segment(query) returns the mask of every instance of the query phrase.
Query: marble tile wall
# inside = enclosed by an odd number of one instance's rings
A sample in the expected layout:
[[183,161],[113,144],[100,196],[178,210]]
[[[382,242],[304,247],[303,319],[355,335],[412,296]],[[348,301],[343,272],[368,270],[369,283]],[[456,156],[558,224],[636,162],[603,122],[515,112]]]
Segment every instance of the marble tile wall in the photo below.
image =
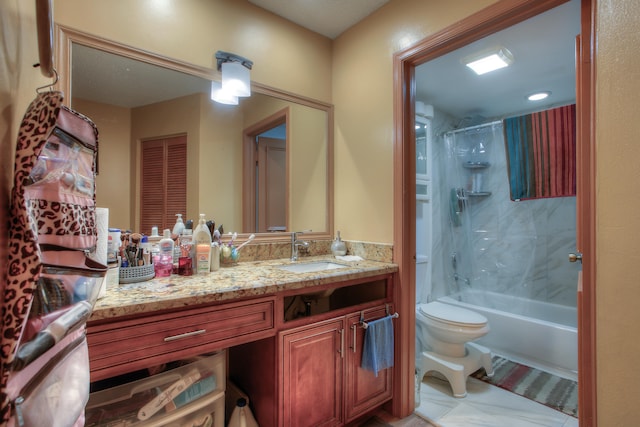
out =
[[[568,253],[575,251],[575,197],[541,199],[516,202],[510,201],[505,150],[502,135],[502,125],[469,133],[461,132],[446,140],[442,132],[436,135],[433,151],[433,166],[434,188],[433,208],[432,299],[469,287],[571,306],[576,306],[576,291],[579,266],[568,262]],[[481,187],[474,190],[490,193],[486,196],[469,196],[464,204],[459,226],[452,228],[450,218],[451,188],[463,188],[467,191],[473,190],[473,171],[481,174]],[[490,166],[482,170],[464,169],[463,162],[479,160],[490,162]],[[457,281],[451,262],[454,251],[457,255]],[[485,151],[480,158],[478,150],[481,141]],[[425,292],[419,290],[417,298],[424,297]]]

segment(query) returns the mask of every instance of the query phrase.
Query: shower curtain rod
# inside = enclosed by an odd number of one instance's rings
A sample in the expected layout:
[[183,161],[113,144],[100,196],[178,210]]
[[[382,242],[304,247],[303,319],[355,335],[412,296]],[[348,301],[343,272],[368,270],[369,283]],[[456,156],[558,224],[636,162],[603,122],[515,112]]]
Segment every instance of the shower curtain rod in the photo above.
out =
[[449,134],[453,134],[466,131],[477,129],[498,124],[502,124],[502,120],[498,120],[490,122],[481,124],[463,128],[458,129],[449,131],[445,133],[445,135]]

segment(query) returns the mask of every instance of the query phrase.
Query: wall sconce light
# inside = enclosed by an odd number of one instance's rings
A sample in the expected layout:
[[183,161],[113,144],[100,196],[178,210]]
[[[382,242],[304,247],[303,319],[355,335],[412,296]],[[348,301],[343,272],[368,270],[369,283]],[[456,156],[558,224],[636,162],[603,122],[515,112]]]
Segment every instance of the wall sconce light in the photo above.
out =
[[211,98],[215,101],[222,103],[234,105],[238,105],[238,97],[247,97],[251,95],[250,76],[250,71],[254,62],[238,55],[221,51],[217,51],[215,55],[217,63],[217,69],[221,71],[222,77],[221,82],[212,82]]
[[503,47],[486,51],[485,51],[480,54],[465,58],[463,61],[465,65],[473,70],[478,76],[495,70],[509,66],[513,63],[513,56],[509,50]]
[[218,103],[230,105],[238,105],[238,97],[231,94],[224,90],[223,91],[222,83],[218,81],[211,81],[211,99]]

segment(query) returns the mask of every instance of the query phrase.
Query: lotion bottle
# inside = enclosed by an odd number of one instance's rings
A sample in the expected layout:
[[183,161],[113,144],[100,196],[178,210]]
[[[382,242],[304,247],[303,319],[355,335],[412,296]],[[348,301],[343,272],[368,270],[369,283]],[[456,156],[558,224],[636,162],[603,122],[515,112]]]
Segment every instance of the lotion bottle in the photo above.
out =
[[154,269],[156,277],[166,277],[170,276],[173,269],[173,261],[174,243],[171,237],[171,230],[165,229],[163,232],[163,237],[158,244],[159,250],[157,258],[154,258]]
[[211,242],[212,242],[211,234],[206,224],[205,214],[200,214],[199,221],[193,235],[193,240],[196,250],[196,271],[198,274],[205,273],[209,273],[210,269]]

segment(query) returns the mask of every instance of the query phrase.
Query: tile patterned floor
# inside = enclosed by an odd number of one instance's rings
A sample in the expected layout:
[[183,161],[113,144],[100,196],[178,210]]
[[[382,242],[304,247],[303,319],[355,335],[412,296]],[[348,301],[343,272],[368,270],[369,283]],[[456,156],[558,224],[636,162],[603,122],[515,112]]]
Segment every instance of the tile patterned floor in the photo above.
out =
[[577,419],[528,399],[470,377],[467,382],[467,397],[460,399],[452,397],[449,382],[428,376],[422,381],[420,403],[416,409],[415,413],[433,422],[433,426],[444,427],[579,427]]
[[[538,403],[470,377],[467,382],[467,394],[466,398],[458,399],[453,397],[448,382],[434,377],[426,376],[422,382],[420,396],[420,405],[415,409],[415,414],[403,419],[395,418],[383,411],[374,414],[381,420],[394,427],[580,427],[577,419]],[[366,423],[360,427],[367,427]]]

